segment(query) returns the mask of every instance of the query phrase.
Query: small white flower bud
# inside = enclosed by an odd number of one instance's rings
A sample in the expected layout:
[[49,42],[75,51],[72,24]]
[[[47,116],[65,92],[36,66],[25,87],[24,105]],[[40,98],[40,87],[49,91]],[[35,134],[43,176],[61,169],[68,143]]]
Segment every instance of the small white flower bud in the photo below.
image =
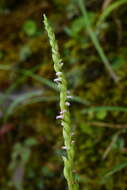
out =
[[68,102],[64,103],[68,106],[70,106],[70,103]]
[[62,146],[62,149],[67,150],[67,147],[66,146]]
[[56,116],[56,119],[63,119],[65,117],[62,115],[58,115],[60,116]]
[[59,76],[63,73],[61,72],[57,72],[56,75]]
[[68,99],[72,99],[74,97],[72,96],[67,96]]
[[61,82],[61,78],[57,78],[53,80],[55,81],[53,82]]

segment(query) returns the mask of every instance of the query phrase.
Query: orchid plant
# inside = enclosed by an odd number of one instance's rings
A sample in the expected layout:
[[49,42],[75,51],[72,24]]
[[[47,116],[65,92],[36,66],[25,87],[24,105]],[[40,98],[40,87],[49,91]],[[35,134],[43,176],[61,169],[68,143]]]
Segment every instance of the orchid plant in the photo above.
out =
[[44,22],[45,28],[48,34],[49,40],[51,46],[52,52],[52,57],[54,64],[54,69],[56,73],[56,77],[53,81],[57,83],[60,94],[60,114],[55,118],[61,120],[61,124],[63,127],[63,131],[64,145],[62,148],[66,150],[66,156],[67,157],[63,156],[64,166],[64,175],[67,181],[68,187],[69,190],[78,190],[78,186],[76,182],[74,171],[74,146],[73,135],[71,126],[71,122],[69,108],[70,104],[69,99],[73,97],[70,96],[68,89],[67,91],[67,81],[63,72],[63,66],[64,64],[61,59],[57,42],[55,38],[55,35],[52,28],[49,23],[47,18],[45,14],[44,17]]

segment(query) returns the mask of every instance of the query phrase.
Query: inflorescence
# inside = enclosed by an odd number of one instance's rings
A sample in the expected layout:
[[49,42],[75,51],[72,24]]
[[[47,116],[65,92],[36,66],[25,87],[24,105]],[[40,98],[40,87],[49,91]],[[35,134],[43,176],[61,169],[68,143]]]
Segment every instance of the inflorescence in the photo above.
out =
[[52,50],[52,57],[54,64],[54,69],[56,73],[57,78],[54,79],[54,82],[56,82],[58,86],[60,94],[60,112],[58,116],[56,116],[56,119],[60,119],[61,121],[61,125],[63,126],[63,130],[64,146],[63,145],[62,149],[66,150],[67,156],[63,156],[64,164],[64,175],[67,181],[69,190],[77,190],[78,188],[77,184],[76,183],[74,172],[74,142],[72,139],[73,135],[71,127],[71,122],[70,117],[69,106],[71,105],[69,101],[72,97],[67,89],[67,83],[66,79],[62,70],[64,63],[63,63],[59,53],[57,42],[55,38],[55,35],[52,29],[52,28],[48,22],[48,20],[46,16],[44,14],[44,23],[46,30],[48,34],[49,40]]

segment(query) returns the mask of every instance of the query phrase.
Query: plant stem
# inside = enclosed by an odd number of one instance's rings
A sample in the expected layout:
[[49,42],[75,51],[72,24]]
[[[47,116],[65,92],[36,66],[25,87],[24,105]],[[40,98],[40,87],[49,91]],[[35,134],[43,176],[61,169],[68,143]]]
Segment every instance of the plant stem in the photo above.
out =
[[75,180],[75,176],[73,172],[74,168],[74,143],[72,140],[72,133],[70,115],[69,109],[68,107],[70,104],[68,100],[72,96],[68,95],[67,87],[67,83],[66,79],[62,70],[63,63],[59,53],[57,41],[56,41],[54,32],[53,31],[51,26],[49,25],[47,17],[44,14],[44,23],[46,30],[48,34],[49,40],[52,50],[52,57],[54,64],[54,68],[57,78],[53,80],[56,82],[57,82],[60,93],[60,115],[57,116],[56,119],[61,119],[61,124],[63,127],[63,132],[64,144],[63,149],[65,149],[67,154],[67,155],[65,158],[63,155],[64,165],[64,175],[67,181],[69,190],[77,190],[78,188],[78,187]]

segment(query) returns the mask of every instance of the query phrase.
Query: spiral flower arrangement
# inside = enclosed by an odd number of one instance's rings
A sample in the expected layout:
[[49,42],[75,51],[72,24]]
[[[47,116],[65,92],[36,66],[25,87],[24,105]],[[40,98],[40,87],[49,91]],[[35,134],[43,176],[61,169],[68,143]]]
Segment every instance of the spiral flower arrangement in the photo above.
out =
[[63,156],[64,166],[64,175],[67,181],[68,187],[69,190],[77,190],[78,188],[78,186],[75,179],[74,170],[74,141],[72,140],[73,132],[72,134],[70,115],[69,108],[70,104],[69,99],[72,98],[70,95],[69,91],[67,89],[67,83],[66,79],[62,70],[63,65],[64,65],[60,56],[57,42],[55,38],[55,35],[52,28],[49,23],[47,18],[44,14],[44,22],[45,28],[48,34],[49,40],[51,46],[52,52],[52,57],[54,64],[54,69],[56,73],[56,77],[54,80],[54,82],[56,82],[58,86],[60,94],[60,114],[55,118],[61,120],[61,124],[63,127],[63,131],[64,145],[62,148],[66,150],[66,156]]

